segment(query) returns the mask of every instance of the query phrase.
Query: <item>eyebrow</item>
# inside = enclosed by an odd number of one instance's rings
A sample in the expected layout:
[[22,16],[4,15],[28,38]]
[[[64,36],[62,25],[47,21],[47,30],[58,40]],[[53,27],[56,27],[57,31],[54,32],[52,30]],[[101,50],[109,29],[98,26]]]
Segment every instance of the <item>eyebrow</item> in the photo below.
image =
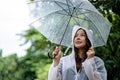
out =
[[[85,32],[80,33],[86,35]],[[74,35],[77,36],[79,34],[77,33]]]
[[[84,30],[83,32],[80,33],[85,34]],[[78,33],[79,32],[75,33],[78,34]]]

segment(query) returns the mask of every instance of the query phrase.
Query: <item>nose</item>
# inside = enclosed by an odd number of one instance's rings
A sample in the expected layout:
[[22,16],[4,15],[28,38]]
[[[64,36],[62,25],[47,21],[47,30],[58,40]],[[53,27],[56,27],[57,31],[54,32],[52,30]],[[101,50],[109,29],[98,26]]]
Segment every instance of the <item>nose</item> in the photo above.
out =
[[75,39],[79,40],[82,38],[78,37]]

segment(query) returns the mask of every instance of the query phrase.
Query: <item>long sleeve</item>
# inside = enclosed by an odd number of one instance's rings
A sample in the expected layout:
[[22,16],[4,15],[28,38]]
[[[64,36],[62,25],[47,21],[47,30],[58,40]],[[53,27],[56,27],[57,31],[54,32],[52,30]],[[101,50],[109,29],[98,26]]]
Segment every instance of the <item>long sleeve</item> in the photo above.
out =
[[58,66],[54,67],[52,62],[52,66],[51,64],[48,75],[48,80],[57,80],[57,74]]
[[84,63],[83,64],[83,65],[85,69],[86,75],[88,76],[89,80],[107,80],[107,74],[104,64],[103,60],[98,57],[93,57],[95,58],[86,59]]
[[[95,68],[96,68],[94,73],[96,77],[99,77],[100,79],[101,80],[107,80],[107,72],[105,68],[103,60],[97,57],[94,58],[95,66],[94,64]],[[100,74],[100,77],[99,76]]]
[[60,60],[60,62],[58,66],[54,67],[52,62],[52,64],[51,64],[48,75],[48,80],[62,80],[62,60]]

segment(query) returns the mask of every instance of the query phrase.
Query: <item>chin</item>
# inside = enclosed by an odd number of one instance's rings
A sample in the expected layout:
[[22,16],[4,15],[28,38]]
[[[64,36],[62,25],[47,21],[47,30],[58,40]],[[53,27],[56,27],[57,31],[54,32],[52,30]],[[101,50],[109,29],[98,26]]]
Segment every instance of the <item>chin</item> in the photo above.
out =
[[76,48],[82,48],[86,46],[83,45],[75,45]]

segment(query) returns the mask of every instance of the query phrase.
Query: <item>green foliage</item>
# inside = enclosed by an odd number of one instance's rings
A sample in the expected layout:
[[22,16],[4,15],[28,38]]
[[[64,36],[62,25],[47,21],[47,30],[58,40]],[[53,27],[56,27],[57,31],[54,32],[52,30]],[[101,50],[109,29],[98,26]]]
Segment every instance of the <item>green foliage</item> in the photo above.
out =
[[[112,11],[114,13],[120,16],[120,9],[119,11],[120,7],[120,0],[88,0],[91,1],[92,4],[101,12],[102,12],[103,15],[107,15]],[[107,11],[107,14],[106,13]]]
[[2,49],[0,49],[0,57],[2,57]]
[[[48,51],[51,46],[49,45],[53,44],[49,42],[44,36],[40,34],[41,33],[34,28],[32,26],[29,30],[25,31],[26,32],[22,34],[18,34],[20,35],[24,38],[26,38],[26,40],[24,44],[28,43],[26,42],[31,42],[31,44],[29,48],[27,50],[27,54],[24,58],[23,60],[24,62],[26,58],[27,59],[26,62],[27,65],[25,66],[30,66],[29,67],[29,71],[30,69],[34,72],[36,72],[31,76],[37,76],[37,77],[33,79],[38,80],[47,80],[47,77],[48,73],[47,73],[49,69],[50,63],[51,65],[51,60],[49,59],[47,55]],[[28,67],[25,67],[27,68],[28,68]]]
[[4,57],[0,57],[0,66],[1,64],[0,69],[0,80],[17,80],[15,79],[20,80],[21,80],[20,76],[21,78],[21,74],[17,71],[17,65],[18,67],[17,62],[17,56],[15,55],[10,55],[12,56]]

